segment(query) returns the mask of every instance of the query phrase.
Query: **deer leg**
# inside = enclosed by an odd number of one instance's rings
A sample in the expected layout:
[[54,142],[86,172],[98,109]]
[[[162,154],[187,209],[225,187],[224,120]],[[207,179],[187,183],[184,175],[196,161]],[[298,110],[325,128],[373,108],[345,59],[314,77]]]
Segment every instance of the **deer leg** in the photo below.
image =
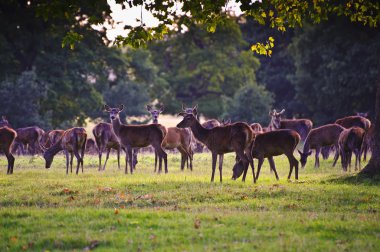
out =
[[70,168],[72,174],[72,165],[74,156],[73,153],[70,153]]
[[120,171],[120,148],[118,148],[117,151],[117,156],[118,168]]
[[193,152],[191,148],[190,146],[189,151],[190,168],[191,172],[193,169],[193,162],[192,164],[193,160]]
[[268,161],[270,165],[271,169],[275,174],[276,180],[279,180],[278,173],[277,173],[273,157],[268,157]]
[[185,163],[187,159],[187,156],[182,148],[179,147],[177,148],[181,155],[181,163],[180,168],[182,172],[184,169]]
[[112,149],[108,148],[107,147],[106,159],[104,165],[103,164],[103,169],[101,170],[105,170],[106,165],[109,158],[110,150]]
[[348,156],[348,162],[349,168],[349,172],[351,172],[351,168],[352,156],[352,151],[349,151]]
[[66,175],[68,175],[69,163],[69,154],[67,150],[65,150],[66,162]]
[[334,145],[335,149],[335,153],[334,158],[333,166],[334,168],[336,164],[339,157],[339,146],[338,145]]
[[212,153],[212,173],[211,182],[214,182],[214,176],[216,167],[217,155],[216,153]]
[[102,148],[99,148],[98,152],[99,162],[99,166],[98,171],[100,171],[102,166],[101,164],[102,154]]
[[221,154],[219,156],[219,166],[220,178],[220,182],[222,182],[222,172],[223,162],[224,156],[225,155]]
[[[128,146],[127,149],[128,162],[130,167],[130,171],[132,175],[133,173],[133,158],[132,147],[130,146]],[[127,175],[127,170],[126,173]]]
[[258,168],[257,173],[255,178],[257,181],[261,170],[262,165],[264,161],[264,158],[259,158],[258,161]]
[[85,139],[85,141],[83,145],[81,147],[81,157],[80,159],[81,163],[82,175],[83,173],[84,159],[84,155],[86,147],[86,143],[87,139]]
[[[289,158],[289,162],[291,166],[294,166],[295,170],[295,179],[298,180],[298,160],[293,156],[293,152]],[[288,179],[290,179],[289,177]]]
[[320,164],[319,159],[320,147],[318,147],[316,148],[315,159],[315,168],[319,168]]
[[77,164],[76,175],[78,175],[79,170],[81,162],[81,158],[77,150],[74,150],[74,154],[77,160]]
[[8,163],[7,174],[13,174],[13,170],[15,158],[14,157],[10,152],[6,153],[5,154],[7,158]]
[[156,149],[154,153],[155,153],[155,167],[154,172],[158,171],[157,170],[157,165],[158,155]]
[[136,168],[136,164],[137,166],[138,161],[137,157],[139,152],[139,148],[134,148],[133,151],[133,167],[134,171]]

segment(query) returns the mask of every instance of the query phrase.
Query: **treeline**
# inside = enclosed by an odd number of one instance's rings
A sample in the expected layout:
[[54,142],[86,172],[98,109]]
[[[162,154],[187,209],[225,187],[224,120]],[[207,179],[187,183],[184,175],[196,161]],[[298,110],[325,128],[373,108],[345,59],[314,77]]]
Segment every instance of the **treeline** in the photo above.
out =
[[[288,117],[311,117],[316,125],[330,122],[339,117],[357,112],[369,112],[373,117],[375,104],[375,83],[380,67],[380,29],[371,29],[337,18],[319,25],[309,26],[305,24],[302,29],[284,33],[257,25],[253,21],[241,18],[227,21],[213,33],[208,33],[198,25],[188,24],[185,32],[172,33],[166,39],[150,44],[147,49],[114,48],[106,38],[104,30],[94,30],[85,20],[77,19],[82,24],[73,28],[67,20],[58,17],[46,19],[38,15],[38,7],[26,7],[18,1],[6,1],[0,4],[0,19],[4,25],[0,30],[0,113],[7,116],[14,127],[19,127],[37,124],[47,128],[65,127],[69,125],[83,125],[87,118],[94,119],[105,116],[101,109],[103,103],[126,105],[126,114],[136,116],[146,114],[144,105],[153,101],[164,104],[166,113],[177,113],[183,103],[189,106],[199,104],[199,110],[207,117],[241,120],[268,124],[268,113],[271,108],[285,109]],[[275,46],[271,57],[257,56],[249,50],[252,43],[265,40],[270,36],[275,38]],[[80,29],[85,35],[79,44],[73,49],[61,47],[62,37],[72,29]]]

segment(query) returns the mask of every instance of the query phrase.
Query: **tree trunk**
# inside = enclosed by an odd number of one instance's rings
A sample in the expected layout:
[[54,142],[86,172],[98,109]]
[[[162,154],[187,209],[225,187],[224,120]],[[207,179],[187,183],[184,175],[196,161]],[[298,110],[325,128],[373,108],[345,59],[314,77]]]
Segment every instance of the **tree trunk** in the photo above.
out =
[[375,123],[375,129],[373,143],[372,154],[371,158],[369,162],[366,166],[360,173],[360,175],[363,175],[369,177],[374,177],[380,175],[380,68],[379,70],[377,84],[377,89],[375,106],[375,121],[372,123]]

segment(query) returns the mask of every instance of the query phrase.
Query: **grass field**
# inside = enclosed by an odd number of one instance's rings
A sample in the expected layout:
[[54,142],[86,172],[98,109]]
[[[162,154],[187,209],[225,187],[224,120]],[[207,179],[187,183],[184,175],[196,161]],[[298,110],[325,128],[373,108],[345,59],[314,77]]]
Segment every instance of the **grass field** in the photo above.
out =
[[340,166],[332,168],[332,160],[321,161],[321,168],[313,169],[314,159],[310,159],[305,169],[300,171],[300,181],[286,180],[288,165],[286,158],[280,157],[275,160],[281,181],[277,181],[270,172],[266,160],[257,184],[253,185],[251,171],[246,182],[231,180],[234,155],[226,155],[222,183],[210,183],[211,167],[211,155],[207,153],[194,155],[194,172],[179,170],[179,155],[169,155],[169,174],[153,174],[153,155],[142,155],[135,174],[126,176],[122,170],[117,170],[116,159],[111,157],[106,172],[97,172],[97,156],[85,157],[85,172],[77,176],[73,174],[65,175],[65,162],[62,156],[56,157],[50,170],[46,170],[42,157],[17,157],[13,176],[6,176],[6,160],[2,156],[0,161],[0,251],[79,251],[93,248],[97,251],[246,251],[260,250],[265,251],[380,251],[380,182],[360,180],[342,172]]

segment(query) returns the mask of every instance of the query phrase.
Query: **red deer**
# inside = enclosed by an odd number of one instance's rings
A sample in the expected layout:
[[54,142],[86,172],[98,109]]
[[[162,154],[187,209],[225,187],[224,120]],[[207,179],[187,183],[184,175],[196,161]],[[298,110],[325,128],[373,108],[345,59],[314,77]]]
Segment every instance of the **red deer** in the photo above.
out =
[[361,169],[361,165],[360,161],[362,142],[363,144],[363,139],[365,134],[365,130],[360,127],[351,127],[353,128],[346,129],[340,134],[339,141],[339,150],[340,148],[342,167],[344,171],[347,171],[348,164],[349,165],[351,171],[351,159],[352,153],[353,151],[356,157],[355,166],[355,170],[357,170],[357,166],[359,166],[359,170]]
[[274,109],[275,110],[268,112],[271,117],[271,121],[268,127],[270,131],[278,129],[288,129],[295,130],[300,135],[302,140],[305,140],[311,129],[312,129],[313,125],[312,121],[308,119],[283,119],[281,118],[282,114],[286,111],[283,109],[282,111],[278,112]]
[[[309,155],[311,155],[311,149],[316,149],[315,158],[315,168],[319,167],[319,154],[322,147],[334,145],[335,149],[338,150],[339,149],[338,142],[340,133],[345,129],[337,124],[328,124],[311,130],[306,139],[304,145],[303,152],[298,151],[301,156],[300,160],[302,168],[306,165],[307,159]],[[339,157],[339,152],[336,151],[333,165],[334,167]]]
[[104,171],[108,160],[111,149],[115,149],[117,153],[118,168],[120,169],[120,154],[121,146],[118,138],[114,132],[113,133],[112,125],[109,123],[98,123],[94,128],[92,132],[93,132],[98,150],[99,162],[99,171],[102,170],[101,163],[102,158],[102,154],[105,150],[107,151],[106,158],[103,168]]
[[371,124],[371,122],[366,118],[359,116],[348,116],[343,118],[342,118],[335,121],[335,123],[340,125],[347,129],[353,127],[358,127],[362,128],[366,131],[370,128]]
[[11,152],[11,147],[13,143],[17,136],[17,135],[16,131],[6,126],[4,127],[0,127],[0,151],[4,153],[7,159],[8,163],[7,174],[13,174],[13,171],[15,159]]
[[363,160],[366,161],[367,157],[367,153],[368,151],[372,151],[373,145],[374,144],[373,142],[375,131],[375,124],[372,124],[370,128],[367,131],[364,137],[363,141],[362,150],[363,156]]
[[62,136],[64,132],[64,130],[51,130],[47,132],[46,132],[41,139],[41,144],[44,149],[48,148],[55,144]]
[[[184,170],[185,163],[189,161],[190,165],[190,170],[192,170],[192,164],[193,154],[191,148],[191,131],[188,129],[183,129],[175,127],[167,127],[167,133],[162,143],[162,147],[165,149],[177,149],[181,154],[181,170]],[[153,124],[158,124],[158,118],[160,114],[164,109],[162,105],[160,109],[154,109],[149,105],[147,105],[147,110],[151,113],[153,120]],[[156,172],[157,155],[155,152],[155,170]]]
[[77,160],[77,165],[76,174],[78,175],[80,165],[83,173],[83,161],[85,149],[85,146],[87,138],[87,134],[84,128],[76,127],[67,130],[63,133],[62,137],[53,145],[44,152],[44,158],[46,162],[45,168],[50,168],[54,157],[59,151],[63,150],[66,156],[66,174],[68,174],[69,164],[69,153],[71,157],[70,160],[71,174],[72,172],[72,167],[74,154]]
[[[186,128],[190,127],[195,137],[201,142],[207,146],[212,153],[212,171],[211,182],[213,182],[216,168],[217,155],[222,155],[229,152],[236,152],[238,158],[242,160],[243,164],[243,167],[248,169],[249,163],[252,168],[254,182],[256,181],[255,178],[253,163],[249,147],[254,138],[254,133],[248,124],[240,122],[235,123],[225,126],[218,126],[211,129],[207,129],[201,125],[195,116],[198,108],[194,107],[191,113],[180,112],[179,115],[183,116],[183,120],[176,126],[180,128]],[[222,182],[222,163],[223,159],[219,158],[219,162],[220,182]],[[243,177],[243,181],[245,181],[246,170]]]
[[85,152],[89,154],[95,154],[97,151],[96,144],[94,140],[90,138],[88,139],[87,139],[86,143],[86,147]]
[[20,149],[22,154],[25,154],[25,149],[28,150],[29,154],[35,154],[39,151],[41,151],[40,146],[42,142],[41,140],[43,136],[45,133],[45,131],[38,127],[34,126],[31,127],[21,128],[16,129],[17,135],[15,142],[14,148],[15,148],[19,147]]
[[250,126],[254,132],[255,133],[259,133],[263,132],[263,130],[262,126],[258,123],[252,123]]
[[[111,108],[107,105],[104,106],[105,111],[109,113],[112,124],[113,130],[116,135],[119,139],[121,146],[125,148],[127,153],[127,159],[130,165],[130,169],[131,175],[133,172],[133,163],[132,148],[139,148],[148,146],[152,145],[159,157],[159,174],[162,170],[162,158],[164,161],[165,169],[165,173],[169,172],[168,171],[167,166],[167,154],[163,149],[161,145],[166,133],[164,130],[162,125],[158,124],[132,125],[128,125],[122,124],[120,120],[119,113],[124,109],[124,105],[121,105],[117,108]],[[126,165],[125,173],[128,173]]]
[[[292,130],[278,130],[274,131],[264,133],[257,134],[255,139],[251,145],[251,150],[252,158],[258,159],[258,168],[256,176],[256,181],[258,178],[260,173],[261,167],[263,163],[265,158],[268,158],[269,163],[271,168],[274,172],[277,180],[279,179],[274,162],[273,157],[284,154],[286,155],[289,161],[290,169],[288,179],[290,179],[294,166],[295,172],[295,179],[298,180],[298,162],[294,155],[294,151],[300,140],[300,137],[298,133]],[[237,177],[241,175],[243,167],[240,161],[235,164],[233,170],[234,176]]]

